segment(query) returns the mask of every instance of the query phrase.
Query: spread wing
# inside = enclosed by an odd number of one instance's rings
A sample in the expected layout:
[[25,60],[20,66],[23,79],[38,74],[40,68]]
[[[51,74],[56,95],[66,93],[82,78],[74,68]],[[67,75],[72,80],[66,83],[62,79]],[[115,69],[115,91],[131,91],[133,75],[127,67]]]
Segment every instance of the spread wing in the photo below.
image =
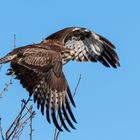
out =
[[14,72],[16,76],[16,78],[20,80],[20,82],[23,86],[25,88],[29,91],[30,96],[33,95],[34,97],[34,102],[37,102],[37,107],[41,109],[42,114],[44,114],[44,108],[46,108],[46,116],[49,123],[50,123],[50,114],[55,125],[61,132],[62,130],[57,120],[57,119],[56,115],[58,114],[60,121],[65,129],[69,131],[69,130],[64,120],[66,120],[69,125],[74,129],[75,129],[71,121],[71,118],[75,123],[76,121],[70,107],[70,102],[75,106],[72,95],[67,82],[64,75],[62,71],[62,63],[61,56],[59,53],[52,50],[48,50],[41,48],[29,47],[31,48],[25,47],[27,48],[21,48],[14,51],[10,53],[8,57],[13,55],[13,59],[11,61],[11,68],[13,68],[9,71],[8,75],[12,74]]
[[80,28],[72,27],[70,28],[66,28],[53,34],[46,38],[43,42],[56,42],[64,46],[65,48],[69,48],[73,50],[74,52],[74,56],[67,56],[67,54],[64,58],[66,64],[68,61],[69,60],[84,61],[90,61],[94,62],[99,61],[104,65],[108,67],[113,66],[111,67],[117,68],[115,67],[120,66],[119,61],[119,59],[117,54],[115,51],[115,46],[109,41],[105,38],[100,35],[96,34],[96,33],[84,28]]

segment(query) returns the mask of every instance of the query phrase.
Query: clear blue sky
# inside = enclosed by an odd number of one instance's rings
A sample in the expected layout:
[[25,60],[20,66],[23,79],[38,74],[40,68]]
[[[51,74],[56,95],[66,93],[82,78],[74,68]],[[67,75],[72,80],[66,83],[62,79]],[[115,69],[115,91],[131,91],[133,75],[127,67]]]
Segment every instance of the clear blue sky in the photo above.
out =
[[[72,133],[65,132],[61,134],[59,140],[104,140],[140,140],[140,61],[140,42],[140,1],[138,0],[90,0],[25,0],[0,0],[0,57],[4,55],[12,49],[13,49],[13,37],[15,33],[17,38],[16,41],[17,47],[33,43],[37,43],[48,35],[62,28],[70,26],[79,26],[86,27],[104,36],[110,40],[115,44],[118,53],[120,57],[121,67],[118,69],[108,69],[98,63],[95,64],[91,63],[79,63],[73,62],[65,66],[64,69],[65,73],[71,88],[73,91],[80,74],[83,76],[75,98],[77,108],[73,110],[78,122],[76,126],[77,130],[72,130]],[[5,131],[17,114],[20,108],[21,100],[28,97],[27,91],[22,88],[18,81],[14,80],[14,83],[9,89],[0,101],[0,117],[2,117],[3,130]],[[33,133],[33,140],[53,140],[54,126],[48,124],[44,117],[42,117],[40,111],[36,110],[36,105],[33,106],[37,114],[33,123],[33,127],[35,130]],[[2,68],[0,75],[0,90],[2,90],[4,86],[8,81],[9,77],[5,75],[6,72],[9,65],[5,64]],[[28,132],[29,128],[28,126],[20,140],[28,140],[29,138]]]

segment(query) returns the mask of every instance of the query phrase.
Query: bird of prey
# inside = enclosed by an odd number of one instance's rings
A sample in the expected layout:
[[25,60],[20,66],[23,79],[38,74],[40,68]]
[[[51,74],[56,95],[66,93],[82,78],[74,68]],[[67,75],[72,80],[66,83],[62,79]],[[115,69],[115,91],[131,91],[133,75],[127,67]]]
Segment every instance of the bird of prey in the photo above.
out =
[[[108,40],[102,36],[85,28],[73,27],[69,27],[56,32],[46,38],[39,43],[16,48],[9,53],[4,57],[0,59],[0,64],[10,62],[10,68],[7,74],[9,75],[14,74],[16,79],[20,80],[20,82],[25,89],[29,92],[29,96],[34,96],[34,102],[37,102],[37,108],[40,109],[43,115],[46,114],[46,117],[49,123],[51,122],[51,118],[56,128],[61,131],[63,130],[60,125],[60,122],[64,128],[68,131],[70,131],[66,124],[68,124],[71,128],[75,129],[75,128],[72,122],[77,122],[72,112],[70,102],[75,108],[75,104],[67,81],[63,72],[63,65],[67,63],[71,60],[75,60],[79,62],[89,62],[87,61],[95,62],[100,61],[105,67],[111,67],[116,68],[120,66],[118,54],[115,51],[115,46]],[[59,119],[55,116],[58,115]]]

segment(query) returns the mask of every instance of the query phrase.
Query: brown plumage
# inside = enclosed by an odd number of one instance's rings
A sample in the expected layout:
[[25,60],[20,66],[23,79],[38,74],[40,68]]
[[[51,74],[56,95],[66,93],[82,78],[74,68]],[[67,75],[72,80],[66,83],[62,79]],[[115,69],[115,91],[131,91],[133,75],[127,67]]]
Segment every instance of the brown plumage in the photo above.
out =
[[30,96],[34,95],[34,100],[37,104],[37,108],[40,109],[43,115],[46,114],[47,119],[49,123],[51,122],[50,115],[56,127],[61,131],[63,130],[57,120],[56,115],[58,114],[60,121],[65,129],[69,131],[68,126],[67,128],[66,121],[71,128],[75,129],[72,123],[72,121],[76,123],[76,121],[71,109],[70,102],[75,108],[75,105],[69,86],[62,70],[63,65],[71,60],[75,60],[81,62],[85,61],[100,62],[104,65],[108,67],[112,66],[113,68],[117,68],[117,66],[120,66],[118,57],[115,51],[114,45],[109,41],[103,37],[99,35],[84,28],[70,27],[72,28],[66,28],[53,34],[46,38],[42,41],[40,43],[36,44],[29,45],[15,49],[9,53],[4,57],[0,59],[0,64],[8,62],[12,63],[11,64],[11,68],[9,69],[8,76],[14,73],[16,77],[20,82],[24,88],[26,88]]

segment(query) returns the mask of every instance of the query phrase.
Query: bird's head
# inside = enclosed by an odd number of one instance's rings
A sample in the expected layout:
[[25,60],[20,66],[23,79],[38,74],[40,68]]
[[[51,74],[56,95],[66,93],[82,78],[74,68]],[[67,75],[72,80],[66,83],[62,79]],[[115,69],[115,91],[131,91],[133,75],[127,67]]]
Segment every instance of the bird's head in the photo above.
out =
[[67,48],[61,51],[62,59],[63,62],[61,63],[65,64],[69,61],[73,59],[75,55],[75,54],[74,50]]
[[61,54],[65,56],[69,56],[73,57],[75,53],[75,51],[71,49],[67,48],[65,49],[63,49],[61,53]]

